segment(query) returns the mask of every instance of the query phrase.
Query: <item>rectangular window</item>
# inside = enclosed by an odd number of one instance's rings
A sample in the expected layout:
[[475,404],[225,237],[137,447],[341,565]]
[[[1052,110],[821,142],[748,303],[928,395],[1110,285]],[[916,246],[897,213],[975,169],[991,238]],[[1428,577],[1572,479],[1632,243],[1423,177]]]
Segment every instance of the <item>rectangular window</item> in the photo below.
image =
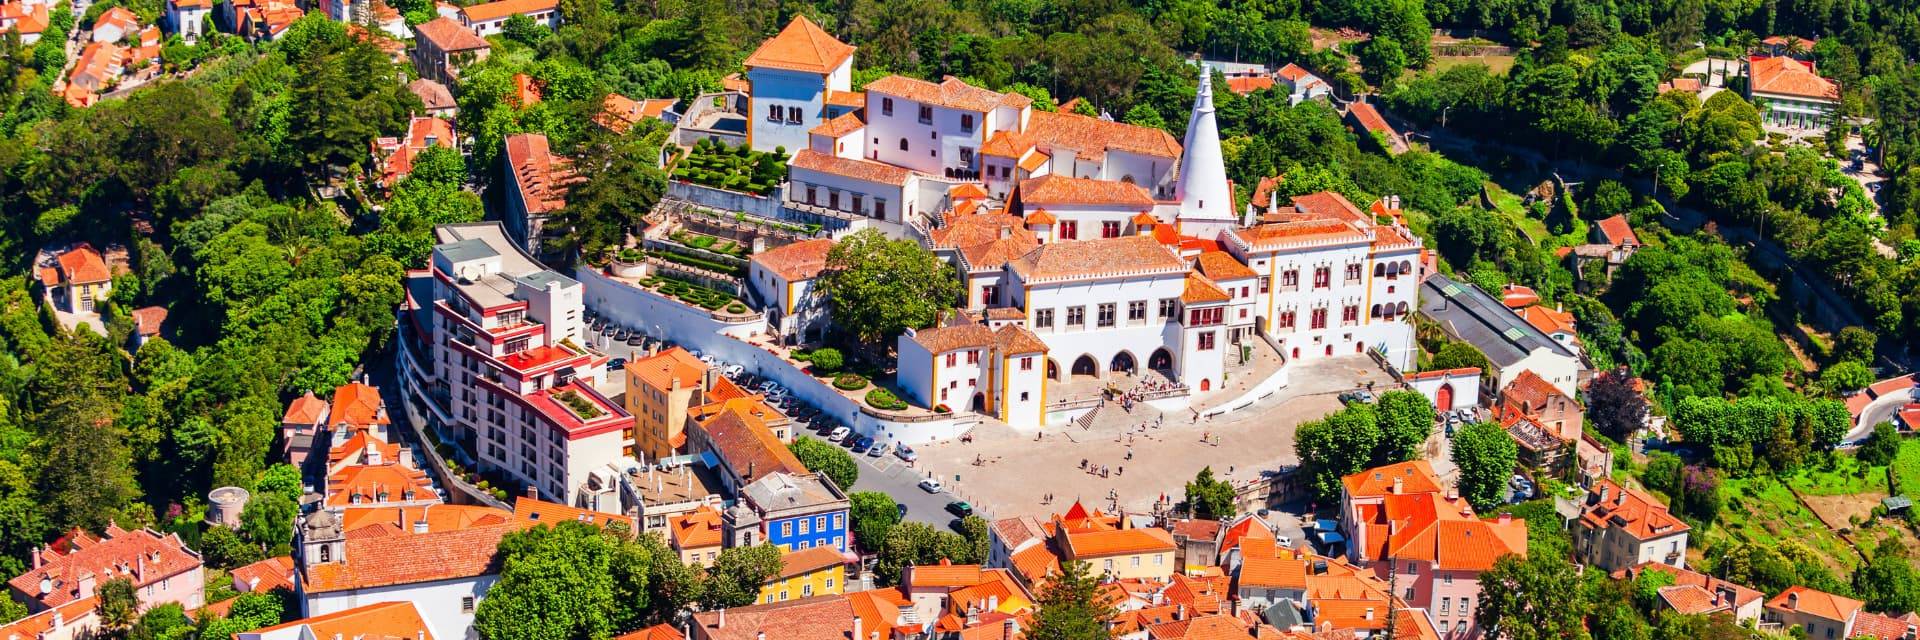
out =
[[785,522],[781,524],[781,533],[782,537],[790,537],[793,533],[792,528],[793,522]]
[[1342,319],[1342,323],[1354,323],[1358,322],[1359,316],[1358,312],[1360,308],[1356,305],[1348,305],[1343,308]]
[[1215,347],[1215,334],[1212,330],[1198,334],[1198,349],[1202,351],[1212,351]]
[[811,584],[805,584],[802,589],[802,593],[803,597],[809,597],[813,595],[813,589]]
[[1442,597],[1439,611],[1442,615],[1446,615],[1450,613],[1451,599],[1450,597]]
[[1260,276],[1258,282],[1259,292],[1264,294],[1270,292],[1270,284],[1271,278],[1268,276]]
[[1359,281],[1362,277],[1362,267],[1358,263],[1345,265],[1345,278],[1346,282],[1350,283]]
[[946,356],[946,366],[950,367],[957,366],[958,362],[958,353],[948,353]]
[[1036,328],[1052,328],[1054,324],[1055,309],[1039,309],[1035,311],[1034,322]]
[[769,105],[767,119],[770,122],[779,122],[782,120],[783,110],[781,106],[777,105]]
[[967,350],[966,360],[968,364],[977,364],[979,361],[979,350]]
[[857,213],[863,211],[864,195],[855,193],[851,195],[852,211]]
[[1326,308],[1312,309],[1311,316],[1311,329],[1326,329],[1328,312]]
[[1026,371],[1032,370],[1034,366],[1034,357],[1030,356],[1021,358],[1021,370]]
[[1120,236],[1121,230],[1121,223],[1117,221],[1102,221],[1101,238],[1116,238]]
[[932,124],[932,108],[927,105],[920,105],[918,112],[918,121],[922,124]]
[[815,518],[815,531],[825,532],[826,528],[826,516],[822,515]]
[[894,104],[892,98],[882,98],[881,109],[882,115],[891,116],[893,113]]
[[1159,300],[1157,318],[1161,320],[1166,320],[1175,316],[1177,307],[1177,301],[1173,298],[1167,298]]
[[840,201],[839,192],[829,190],[829,201],[828,208],[836,210],[840,209]]
[[835,580],[832,576],[827,576],[824,581],[824,586],[829,589],[833,588],[835,585]]
[[815,185],[806,185],[806,203],[811,204],[817,204],[816,187]]
[[970,169],[974,166],[974,149],[970,147],[960,147],[959,150],[960,167]]
[[[961,130],[965,133],[972,133],[974,129],[974,116],[971,114],[962,114],[960,118]],[[963,158],[970,154],[964,152],[970,152],[970,149],[963,149],[963,154]]]
[[788,122],[797,124],[802,122],[803,120],[802,110],[798,107],[788,107]]
[[472,596],[463,596],[461,599],[461,612],[464,614],[469,614],[474,612],[475,608],[475,598]]
[[886,207],[887,203],[885,199],[875,198],[872,217],[879,219],[885,219],[886,215]]
[[1066,323],[1068,327],[1073,328],[1083,327],[1085,322],[1084,314],[1085,310],[1085,306],[1076,306],[1067,308],[1067,318]]
[[1299,276],[1298,270],[1287,270],[1282,273],[1282,286],[1291,288],[1298,286]]
[[1326,288],[1330,286],[1331,280],[1331,272],[1330,267],[1315,267],[1314,276],[1314,282],[1313,286],[1316,288]]
[[1131,565],[1134,567],[1140,567],[1140,556],[1133,556],[1131,559]]
[[1058,238],[1062,240],[1073,240],[1077,239],[1077,221],[1067,220],[1059,222]]
[[803,519],[798,521],[798,534],[805,535],[810,533],[810,521]]
[[1129,302],[1128,313],[1128,320],[1131,322],[1143,322],[1146,318],[1146,301],[1133,301]]
[[1279,313],[1278,322],[1278,327],[1283,328],[1294,328],[1296,315],[1294,311],[1284,311]]
[[1113,327],[1116,321],[1116,303],[1100,303],[1097,309],[1097,326],[1102,328]]
[[982,288],[982,304],[986,305],[990,305],[998,300],[998,285],[984,285]]

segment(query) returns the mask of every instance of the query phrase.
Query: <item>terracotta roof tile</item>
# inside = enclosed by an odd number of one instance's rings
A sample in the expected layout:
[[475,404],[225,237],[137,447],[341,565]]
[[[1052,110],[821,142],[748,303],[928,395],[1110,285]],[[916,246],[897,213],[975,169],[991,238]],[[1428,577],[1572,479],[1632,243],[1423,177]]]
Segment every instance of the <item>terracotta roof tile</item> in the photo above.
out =
[[1839,100],[1838,85],[1816,73],[1813,63],[1802,61],[1786,56],[1776,56],[1754,59],[1750,63],[1751,92],[1784,95],[1833,101]]
[[996,336],[993,330],[981,324],[967,323],[962,324],[932,327],[915,331],[911,339],[934,355],[965,349],[982,349],[996,345]]
[[1794,611],[1832,621],[1847,621],[1864,606],[1864,602],[1802,586],[1796,585],[1788,588],[1766,602],[1765,608],[1783,611]]
[[328,402],[319,398],[310,391],[301,396],[296,398],[290,403],[282,422],[286,424],[317,425],[323,420],[329,408]]
[[776,35],[762,43],[743,63],[747,68],[759,67],[824,74],[831,72],[854,53],[855,48],[838,40],[803,15],[796,15],[793,20]]
[[1274,78],[1263,76],[1258,77],[1238,78],[1229,78],[1227,82],[1229,90],[1238,95],[1247,95],[1259,90],[1275,86]]
[[868,83],[865,88],[866,92],[895,96],[924,104],[984,113],[999,107],[1022,109],[1031,104],[1031,99],[1019,93],[1001,93],[970,85],[949,75],[940,84],[899,75],[890,75]]
[[449,17],[443,16],[415,26],[415,31],[418,37],[424,39],[441,51],[446,53],[490,48],[490,44],[457,21]]
[[790,162],[791,167],[831,174],[874,183],[896,186],[904,186],[912,174],[910,170],[879,162],[861,159],[848,159],[821,153],[810,149],[801,149]]
[[[430,626],[412,601],[395,601],[368,605],[307,618],[247,632],[249,634],[266,634],[270,632],[304,628],[306,632],[292,637],[334,638],[344,637],[359,640],[407,640],[411,639],[430,640],[435,637]],[[268,637],[278,637],[277,633]]]
[[626,371],[636,377],[647,387],[664,391],[674,388],[676,378],[680,387],[700,387],[707,371],[706,364],[694,357],[685,348],[675,347],[651,356],[633,361],[625,365]]
[[345,424],[357,427],[365,427],[390,424],[390,419],[376,388],[363,383],[351,382],[335,389],[329,421],[334,424]]
[[135,323],[137,334],[144,336],[158,336],[169,312],[165,307],[150,306],[134,310],[131,314]]
[[764,425],[749,422],[749,415],[738,411],[723,411],[699,426],[707,432],[709,441],[721,457],[726,459],[734,472],[742,475],[745,483],[751,483],[777,471],[802,476],[809,471]]
[[557,11],[559,7],[558,0],[500,0],[469,6],[460,9],[461,15],[468,24],[502,19],[517,15],[527,15],[544,11]]
[[1129,207],[1152,208],[1155,202],[1145,189],[1127,182],[1079,178],[1052,174],[1019,182],[1017,198],[1026,206],[1067,205],[1107,205]]
[[497,572],[496,553],[499,541],[506,533],[520,529],[516,523],[394,537],[347,539],[343,562],[308,564],[305,568],[305,589],[309,594],[474,577]]
[[1204,251],[1195,259],[1199,270],[1209,278],[1217,282],[1222,281],[1257,278],[1258,274],[1230,254],[1223,251]]
[[827,257],[834,244],[831,239],[817,238],[793,243],[754,254],[751,261],[759,264],[788,282],[814,279],[825,269]]
[[339,517],[342,529],[349,539],[358,539],[415,535],[415,527],[422,522],[427,523],[427,532],[448,531],[513,523],[513,514],[498,508],[469,505],[431,504],[426,506],[404,507],[387,506],[379,507],[349,507],[341,509]]
[[1073,560],[1081,560],[1111,556],[1174,551],[1175,547],[1170,534],[1158,528],[1135,528],[1109,531],[1066,532],[1066,546]]
[[826,546],[819,546],[787,552],[781,556],[782,568],[775,578],[786,579],[829,569],[846,562],[845,556],[834,547]]
[[819,135],[837,139],[861,131],[866,125],[855,112],[848,112],[826,121],[815,127],[808,132],[812,135]]
[[1425,371],[1406,375],[1407,380],[1419,380],[1446,377],[1450,377],[1471,375],[1476,376],[1481,375],[1481,369],[1477,367],[1465,367],[1450,369]]
[[1550,336],[1557,333],[1563,333],[1577,335],[1574,318],[1571,313],[1538,305],[1533,305],[1520,310],[1519,315],[1527,322],[1542,332]]
[[1851,632],[1854,637],[1869,637],[1881,640],[1908,640],[1908,631],[1911,626],[1920,625],[1920,616],[1910,613],[1900,617],[1894,617],[1861,611],[1855,618]]
[[842,91],[829,89],[826,93],[824,100],[827,105],[857,109],[864,108],[866,100],[865,91]]
[[295,564],[291,556],[280,556],[274,558],[270,558],[232,569],[230,575],[235,582],[246,586],[245,591],[255,593],[265,593],[281,587],[292,591]]
[[1077,279],[1184,273],[1187,269],[1186,263],[1150,236],[1125,236],[1090,240],[1058,242],[1043,245],[1009,264],[1027,283],[1073,280]]
[[1342,481],[1349,497],[1372,497],[1386,495],[1393,492],[1396,479],[1400,481],[1402,494],[1442,492],[1444,488],[1429,463],[1424,460],[1414,460],[1370,469],[1344,477]]
[[521,198],[530,214],[547,214],[565,206],[565,193],[575,181],[570,160],[550,152],[548,136],[536,133],[511,134],[505,138],[506,159],[519,186]]
[[430,111],[444,109],[454,109],[457,105],[449,89],[443,84],[433,80],[424,78],[420,78],[410,82],[407,88],[422,100],[424,108]]
[[82,243],[57,255],[56,264],[63,284],[85,284],[111,281],[112,275],[102,255],[89,244]]
[[1153,625],[1147,628],[1147,637],[1152,640],[1248,640],[1252,638],[1249,626],[1234,617],[1226,615],[1213,615],[1203,617],[1191,618]]
[[621,515],[611,514],[549,502],[523,496],[517,496],[514,505],[513,514],[516,520],[524,527],[532,527],[544,524],[553,525],[565,521],[580,522],[600,527],[617,524],[629,532],[636,534],[640,532],[632,519]]
[[725,626],[719,626],[721,612],[707,611],[694,614],[694,623],[700,630],[695,634],[708,640],[755,640],[762,634],[769,640],[846,640],[851,633],[855,610],[846,595],[830,595],[782,602],[725,609]]
[[1126,124],[1072,113],[1064,110],[1053,112],[1035,110],[1030,114],[1027,130],[1036,142],[1051,155],[1057,155],[1065,150],[1096,156],[1109,151],[1122,151],[1161,158],[1176,159],[1181,155],[1181,144],[1163,129]]
[[1641,490],[1626,488],[1608,479],[1601,479],[1590,488],[1581,518],[1582,525],[1597,529],[1619,528],[1632,537],[1643,541],[1690,530],[1690,526],[1671,514],[1666,506]]
[[1367,131],[1382,133],[1389,135],[1396,135],[1395,131],[1372,104],[1364,102],[1354,102],[1350,108],[1350,113]]
[[1312,77],[1312,73],[1295,63],[1288,63],[1275,73],[1280,77],[1285,78],[1291,81],[1297,81],[1303,78]]
[[723,542],[723,523],[721,514],[718,510],[708,506],[703,506],[687,513],[669,518],[669,538],[676,550],[701,549],[720,546]]
[[677,629],[668,624],[662,623],[615,637],[613,640],[685,640],[685,636]]
[[[438,495],[425,472],[392,463],[373,465],[349,465],[330,474],[326,480],[326,505],[343,507],[358,504],[438,499]],[[412,499],[406,496],[410,490],[413,494]]]
[[1048,352],[1049,346],[1032,332],[1023,326],[1007,324],[995,331],[995,338],[996,344],[1002,355],[1016,355]]
[[1230,301],[1233,297],[1209,279],[1197,272],[1191,272],[1187,275],[1181,299],[1184,303],[1191,305],[1224,302]]
[[1596,223],[1602,235],[1609,244],[1615,246],[1637,246],[1641,244],[1630,224],[1624,214],[1617,214],[1601,220]]
[[[110,524],[102,538],[77,529],[64,537],[65,545],[57,543],[42,552],[43,564],[11,579],[8,583],[18,593],[37,600],[43,606],[56,607],[81,599],[78,592],[80,577],[91,575],[98,583],[125,576],[140,588],[203,566],[198,554],[186,548],[176,534],[162,535],[150,529],[125,530]],[[50,581],[53,590],[43,594],[40,590],[43,578]]]

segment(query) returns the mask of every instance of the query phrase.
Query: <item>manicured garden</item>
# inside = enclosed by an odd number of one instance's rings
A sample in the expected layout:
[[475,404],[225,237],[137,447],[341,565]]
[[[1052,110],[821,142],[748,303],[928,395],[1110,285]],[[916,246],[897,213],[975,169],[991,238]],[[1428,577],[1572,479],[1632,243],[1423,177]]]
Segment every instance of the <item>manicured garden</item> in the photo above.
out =
[[604,414],[603,410],[577,392],[569,389],[553,394],[553,397],[577,416],[584,420],[591,420],[599,417]]
[[746,313],[748,309],[730,294],[679,279],[662,276],[651,276],[640,281],[640,285],[711,311],[724,308],[730,313]]
[[737,257],[745,257],[749,251],[748,247],[733,241],[712,236],[692,233],[683,230],[675,232],[668,237],[679,243],[694,248]]
[[672,178],[715,188],[765,195],[783,180],[787,173],[784,148],[777,148],[773,153],[753,151],[747,146],[729,147],[711,140],[703,140],[693,146],[692,151],[673,169]]

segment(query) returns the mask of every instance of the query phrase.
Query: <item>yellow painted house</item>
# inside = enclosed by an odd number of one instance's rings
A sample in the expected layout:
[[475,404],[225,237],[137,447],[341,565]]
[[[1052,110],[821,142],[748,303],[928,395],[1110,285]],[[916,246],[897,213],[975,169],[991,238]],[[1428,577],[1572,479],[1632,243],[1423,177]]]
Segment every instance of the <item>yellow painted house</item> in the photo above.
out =
[[760,603],[771,603],[822,595],[838,595],[844,593],[846,577],[844,556],[832,546],[803,549],[786,553],[782,556],[783,570],[762,586],[759,599]]

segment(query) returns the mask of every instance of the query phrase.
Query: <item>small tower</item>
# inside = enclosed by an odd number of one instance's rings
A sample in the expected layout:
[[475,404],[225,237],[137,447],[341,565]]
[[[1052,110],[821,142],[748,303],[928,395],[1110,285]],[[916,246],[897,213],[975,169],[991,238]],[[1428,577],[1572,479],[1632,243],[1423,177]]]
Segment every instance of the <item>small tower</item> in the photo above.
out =
[[250,498],[250,492],[240,487],[228,486],[215,489],[208,494],[209,503],[206,520],[210,524],[224,526],[230,529],[237,529],[241,522],[241,514]]
[[1220,232],[1232,228],[1237,218],[1234,213],[1231,187],[1226,175],[1213,102],[1210,66],[1202,62],[1196,98],[1187,128],[1176,187],[1176,198],[1180,204],[1178,219],[1180,234],[1210,240],[1217,238]]
[[336,515],[326,508],[322,507],[305,517],[301,523],[299,539],[303,563],[307,565],[339,563],[345,562],[344,536],[343,527]]

